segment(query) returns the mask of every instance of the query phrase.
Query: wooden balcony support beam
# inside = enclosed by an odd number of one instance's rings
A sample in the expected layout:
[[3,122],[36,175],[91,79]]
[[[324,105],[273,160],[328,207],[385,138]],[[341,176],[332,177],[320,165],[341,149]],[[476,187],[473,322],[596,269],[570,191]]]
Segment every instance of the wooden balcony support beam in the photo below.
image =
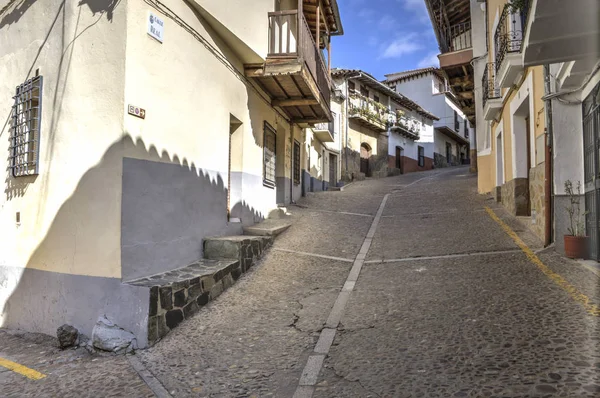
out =
[[274,99],[272,102],[272,106],[284,107],[295,106],[303,106],[318,105],[319,101],[315,99],[297,98],[291,98],[289,99]]

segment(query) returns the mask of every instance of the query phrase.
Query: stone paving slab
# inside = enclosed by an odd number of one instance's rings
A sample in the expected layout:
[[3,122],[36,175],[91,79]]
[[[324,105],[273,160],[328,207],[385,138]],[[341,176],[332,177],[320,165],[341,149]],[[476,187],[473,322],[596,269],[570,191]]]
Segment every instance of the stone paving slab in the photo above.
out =
[[240,265],[236,259],[230,260],[200,260],[188,266],[163,273],[130,281],[125,283],[135,286],[144,286],[148,287],[159,286],[167,286],[188,281],[192,279],[213,275],[225,272],[229,269]]
[[350,381],[358,381],[339,392],[334,388],[322,388],[316,397],[351,396],[365,389],[376,396],[412,397],[416,396],[439,397],[463,396],[474,397],[499,396],[522,397],[552,396],[597,397],[600,393],[600,323],[528,261],[523,253],[471,258],[468,264],[454,259],[365,265],[342,321],[342,329],[338,334],[325,365],[334,371],[335,377],[324,373],[319,383],[335,385],[340,377]]

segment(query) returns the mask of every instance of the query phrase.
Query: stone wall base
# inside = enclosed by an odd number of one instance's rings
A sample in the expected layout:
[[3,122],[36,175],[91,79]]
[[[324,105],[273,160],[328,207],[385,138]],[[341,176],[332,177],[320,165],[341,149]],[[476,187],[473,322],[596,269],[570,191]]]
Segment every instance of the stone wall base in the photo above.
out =
[[475,149],[471,149],[470,152],[470,172],[476,172],[478,171],[477,158],[477,150]]
[[502,185],[501,190],[501,200],[502,204],[512,215],[519,216],[528,216],[529,188],[529,182],[527,178],[516,178],[509,181]]

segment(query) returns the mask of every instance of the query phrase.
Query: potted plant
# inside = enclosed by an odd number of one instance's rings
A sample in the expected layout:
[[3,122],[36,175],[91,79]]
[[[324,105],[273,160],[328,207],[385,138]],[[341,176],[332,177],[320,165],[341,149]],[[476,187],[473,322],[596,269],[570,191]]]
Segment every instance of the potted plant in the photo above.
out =
[[566,194],[569,200],[569,203],[566,207],[570,222],[570,226],[568,229],[568,235],[564,236],[565,253],[568,258],[587,258],[587,238],[585,228],[585,213],[582,213],[580,208],[581,192],[581,183],[578,181],[575,189],[572,181],[567,180],[564,185]]

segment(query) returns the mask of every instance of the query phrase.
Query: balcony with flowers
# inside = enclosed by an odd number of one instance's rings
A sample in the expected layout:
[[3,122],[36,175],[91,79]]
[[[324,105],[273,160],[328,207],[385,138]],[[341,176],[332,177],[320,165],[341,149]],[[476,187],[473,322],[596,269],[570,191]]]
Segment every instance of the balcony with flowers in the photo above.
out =
[[395,115],[393,115],[393,119],[391,125],[391,131],[395,132],[412,139],[418,140],[420,136],[420,132],[422,128],[422,122],[412,117],[406,115],[404,111],[400,110],[397,110]]
[[393,115],[386,106],[363,95],[355,92],[350,95],[349,108],[349,119],[354,121],[374,131],[379,133],[387,131],[389,126],[393,121]]

